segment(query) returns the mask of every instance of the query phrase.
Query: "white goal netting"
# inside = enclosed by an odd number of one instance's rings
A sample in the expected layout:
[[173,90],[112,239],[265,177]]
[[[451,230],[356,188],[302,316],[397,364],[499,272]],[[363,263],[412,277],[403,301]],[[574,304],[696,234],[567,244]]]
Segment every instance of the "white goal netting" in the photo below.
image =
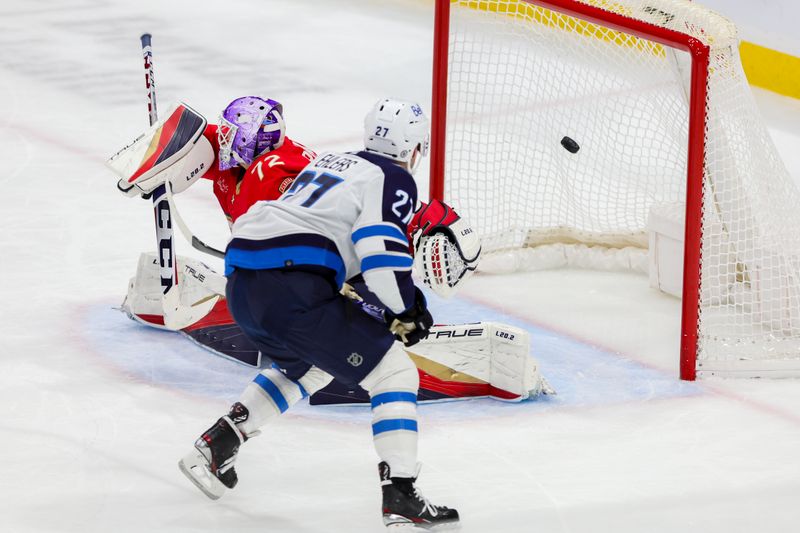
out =
[[[574,244],[584,249],[642,249],[647,247],[646,221],[651,206],[686,200],[692,67],[689,53],[545,9],[534,2],[519,0],[452,0],[449,45],[445,198],[483,234],[485,252],[495,256],[513,251]],[[800,372],[800,195],[777,154],[756,108],[739,60],[736,29],[728,20],[688,0],[558,0],[559,5],[586,5],[691,36],[710,47],[705,125],[702,211],[689,216],[702,225],[702,261],[698,325],[697,370],[702,372],[764,375]]]

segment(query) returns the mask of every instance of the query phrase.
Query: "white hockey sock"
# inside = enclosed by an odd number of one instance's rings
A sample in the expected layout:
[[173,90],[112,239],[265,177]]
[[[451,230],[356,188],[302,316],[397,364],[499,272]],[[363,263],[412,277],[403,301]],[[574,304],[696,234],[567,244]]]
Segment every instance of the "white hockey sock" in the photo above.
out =
[[242,394],[239,400],[249,411],[249,419],[236,425],[245,435],[252,436],[270,419],[284,412],[301,399],[306,397],[327,385],[333,379],[330,375],[313,366],[306,374],[297,381],[290,380],[278,368],[269,368],[264,370],[250,383]]
[[417,441],[418,437],[417,424],[416,401],[419,384],[419,375],[416,367],[405,352],[395,343],[377,367],[362,381],[360,385],[370,392],[373,417],[372,429],[375,448],[380,459],[389,464],[393,477],[415,477],[417,461]]

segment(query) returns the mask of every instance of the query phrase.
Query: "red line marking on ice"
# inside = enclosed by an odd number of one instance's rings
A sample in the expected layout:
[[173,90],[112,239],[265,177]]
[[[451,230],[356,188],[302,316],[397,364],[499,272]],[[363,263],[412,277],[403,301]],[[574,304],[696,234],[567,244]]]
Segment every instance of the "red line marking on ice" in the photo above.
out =
[[55,137],[44,133],[40,130],[34,129],[23,123],[17,123],[5,122],[5,126],[9,127],[11,130],[24,133],[27,136],[52,146],[93,161],[97,161],[104,160],[104,157],[87,150],[82,146],[66,142],[60,138]]
[[95,345],[84,335],[80,332],[84,331],[87,321],[87,317],[97,306],[107,306],[109,311],[113,311],[113,306],[106,300],[97,300],[76,306],[68,319],[64,333],[65,337],[73,340],[81,349],[81,353],[96,362],[98,368],[119,378],[125,383],[143,385],[154,388],[183,399],[201,400],[206,402],[211,406],[218,406],[227,402],[218,398],[193,393],[153,380],[147,379],[135,373],[116,364],[110,359],[97,350]]

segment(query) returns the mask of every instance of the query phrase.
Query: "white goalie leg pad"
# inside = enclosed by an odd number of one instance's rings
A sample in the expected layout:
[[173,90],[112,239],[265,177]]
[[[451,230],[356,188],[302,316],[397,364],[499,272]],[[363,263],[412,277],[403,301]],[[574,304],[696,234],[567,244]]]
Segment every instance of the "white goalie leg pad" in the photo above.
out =
[[[555,393],[541,374],[537,360],[530,355],[530,336],[526,331],[503,324],[495,323],[486,323],[492,343],[491,350],[491,364],[490,383],[495,390],[491,396],[496,399],[507,401],[520,401],[543,394],[551,394]],[[500,391],[506,391],[519,396],[517,398],[509,398],[499,395]]]
[[170,328],[153,321],[160,317],[164,321],[164,309],[158,260],[155,252],[140,254],[136,274],[129,282],[127,295],[121,306],[122,310],[135,320],[165,329],[181,329],[190,325],[208,314],[225,291],[225,278],[200,261],[182,256],[177,256],[178,268],[178,314],[180,319],[175,327]]
[[[225,277],[218,273],[202,262],[188,257],[178,256],[178,262],[179,272],[182,272],[187,290],[197,290],[200,297],[214,294],[225,296],[226,285],[227,281]],[[192,296],[187,294],[184,300],[191,301]]]
[[417,465],[417,445],[418,435],[416,402],[419,385],[419,375],[416,367],[399,343],[395,342],[378,365],[360,384],[370,394],[373,417],[372,422],[373,439],[378,456],[389,465],[394,477],[414,477]]
[[431,328],[428,336],[412,347],[408,348],[409,352],[442,365],[456,372],[476,378],[487,383],[491,382],[492,344],[487,323],[474,323],[455,325],[436,325]]
[[160,281],[159,267],[156,258],[156,254],[143,252],[139,257],[135,276],[130,279],[126,296],[120,307],[130,318],[139,321],[144,321],[150,325],[159,326],[141,318],[143,316],[163,316],[163,307],[161,302],[162,292]]
[[410,349],[414,354],[454,370],[455,372],[476,378],[489,384],[491,397],[505,401],[520,401],[545,393],[554,393],[541,375],[537,361],[530,354],[530,336],[526,331],[504,324],[489,322],[471,324],[436,326],[432,327],[429,336]]
[[316,367],[312,367],[306,374],[297,381],[291,380],[276,368],[269,368],[262,371],[246,388],[239,400],[249,410],[249,418],[236,426],[248,437],[257,435],[260,428],[272,418],[279,415],[303,398],[307,397],[328,384],[334,378]]

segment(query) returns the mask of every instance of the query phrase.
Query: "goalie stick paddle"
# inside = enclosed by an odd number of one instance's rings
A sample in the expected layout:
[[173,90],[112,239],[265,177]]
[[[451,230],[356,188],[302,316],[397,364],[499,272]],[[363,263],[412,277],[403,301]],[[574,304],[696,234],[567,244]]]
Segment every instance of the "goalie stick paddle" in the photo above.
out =
[[224,259],[225,255],[223,251],[219,250],[208,245],[194,235],[188,227],[180,215],[178,210],[175,205],[173,195],[171,189],[168,188],[166,198],[171,207],[171,212],[176,223],[186,239],[191,243],[192,247],[199,251],[220,259]]

